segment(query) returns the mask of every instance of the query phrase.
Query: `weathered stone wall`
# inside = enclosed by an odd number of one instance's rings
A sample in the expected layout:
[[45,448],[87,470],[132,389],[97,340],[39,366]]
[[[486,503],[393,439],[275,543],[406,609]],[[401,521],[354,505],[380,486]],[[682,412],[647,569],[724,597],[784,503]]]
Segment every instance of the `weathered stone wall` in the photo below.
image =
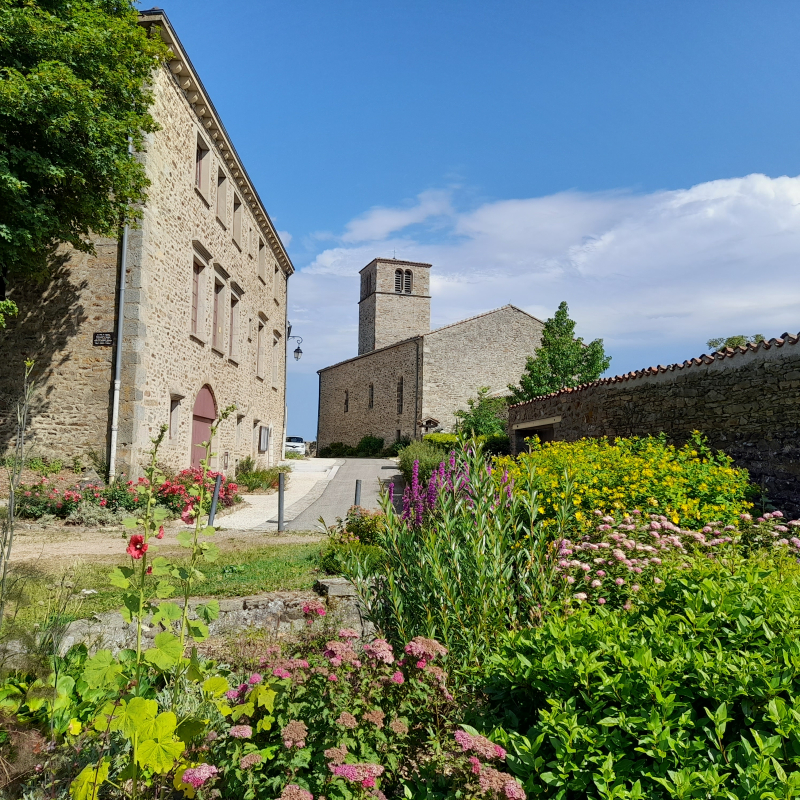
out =
[[[265,465],[279,460],[285,435],[286,274],[243,196],[237,168],[228,166],[213,139],[208,135],[167,66],[153,75],[154,104],[151,110],[161,129],[148,137],[141,158],[151,182],[141,224],[129,237],[124,315],[118,468],[136,477],[160,425],[169,424],[171,403],[179,399],[175,435],[165,440],[159,460],[177,470],[191,463],[192,408],[200,388],[210,386],[219,411],[234,403],[238,409],[219,429],[216,465],[222,468],[226,451],[230,472],[238,459],[248,455]],[[92,333],[115,331],[119,247],[116,241],[98,240],[96,257],[69,251],[62,253],[52,281],[44,290],[33,285],[12,288],[10,295],[20,306],[20,314],[0,336],[0,452],[13,446],[15,419],[13,405],[21,389],[22,360],[29,356],[36,361],[37,392],[30,426],[36,437],[35,453],[65,459],[94,449],[106,455],[109,444],[114,355],[111,347],[92,347]],[[192,280],[195,257],[205,264],[201,285],[203,298],[197,334],[191,332]],[[211,177],[204,196],[195,186],[195,163],[198,135],[209,150],[206,166]],[[221,283],[220,341],[213,347],[212,320],[215,280]],[[217,175],[220,168],[227,178],[225,210],[217,217]],[[242,219],[239,243],[233,240],[234,189],[240,194]],[[258,425],[271,428],[269,452],[259,454],[256,432]],[[231,295],[239,295],[238,330],[231,347]],[[262,324],[263,368],[261,378],[256,373],[258,326]],[[264,242],[266,258],[259,270],[258,241]]]
[[427,334],[424,339],[424,353],[425,377],[423,389],[422,420],[436,419],[444,431],[451,431],[455,423],[454,410],[467,408],[467,399],[476,396],[479,386],[489,386],[493,393],[506,391],[508,384],[518,383],[527,359],[541,343],[542,322],[513,306],[509,305],[495,311],[439,329]]
[[[422,387],[422,338],[416,338],[341,363],[320,371],[320,401],[318,427],[318,447],[322,448],[336,441],[355,446],[365,434],[383,437],[387,445],[396,440],[398,429],[403,437],[414,437],[416,433],[417,386]],[[397,382],[403,377],[403,412],[397,414]],[[369,383],[373,384],[373,407],[369,408]],[[348,391],[348,412],[344,410],[345,391]]]
[[52,280],[43,288],[31,282],[21,286],[12,286],[8,296],[18,304],[19,315],[7,319],[7,329],[0,331],[0,454],[13,448],[16,434],[16,403],[21,393],[25,358],[36,361],[32,375],[36,385],[27,440],[30,444],[29,455],[67,460],[80,455],[86,463],[86,452],[92,449],[105,454],[108,432],[113,372],[111,347],[93,346],[93,333],[114,331],[117,272],[118,242],[102,238],[96,242],[96,256],[63,249],[54,260]]
[[[363,354],[430,331],[430,265],[404,261],[376,259],[360,271],[362,279],[362,298],[359,304],[359,354]],[[412,293],[395,293],[395,272],[398,268],[412,273]]]
[[[509,408],[509,428],[515,453],[524,448],[524,438],[542,430],[548,438],[571,441],[584,437],[648,435],[664,432],[679,444],[694,430],[704,432],[713,448],[723,450],[750,471],[753,481],[763,485],[770,499],[786,512],[800,513],[800,342],[796,336],[748,349],[708,358],[711,363],[693,362],[612,379]],[[535,421],[548,423],[535,428]]]
[[[234,403],[238,411],[220,426],[214,449],[220,454],[217,463],[222,468],[225,451],[229,453],[229,471],[238,458],[251,455],[264,464],[279,460],[284,434],[284,380],[285,370],[286,276],[280,269],[276,277],[277,258],[267,245],[266,280],[258,275],[258,227],[246,203],[242,204],[242,233],[240,246],[232,238],[235,178],[210,138],[204,136],[196,116],[168,69],[155,75],[153,114],[162,128],[148,138],[144,162],[152,184],[141,228],[131,236],[126,293],[120,443],[120,460],[129,464],[133,474],[144,461],[149,441],[161,425],[169,423],[171,398],[180,398],[177,435],[165,442],[162,460],[174,468],[186,467],[191,461],[192,410],[198,391],[207,384],[214,394],[218,411]],[[192,275],[194,258],[204,261],[203,300],[197,334],[191,333]],[[195,187],[195,156],[198,133],[210,150],[210,185],[206,197]],[[223,284],[220,323],[222,333],[218,348],[213,345],[212,318],[215,281]],[[253,429],[260,424],[272,428],[270,453],[259,455]],[[239,294],[239,332],[231,352],[230,298],[233,291]],[[224,218],[217,218],[217,173],[221,169],[228,178]],[[264,369],[262,379],[256,375],[258,324],[263,324]],[[274,338],[277,367],[272,365]]]

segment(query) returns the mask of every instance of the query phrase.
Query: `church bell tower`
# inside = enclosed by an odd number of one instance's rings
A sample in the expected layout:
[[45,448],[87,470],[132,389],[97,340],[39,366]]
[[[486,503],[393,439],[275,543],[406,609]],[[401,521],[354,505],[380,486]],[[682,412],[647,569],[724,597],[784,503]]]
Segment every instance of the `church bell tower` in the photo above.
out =
[[361,285],[359,308],[359,355],[426,333],[430,330],[430,274],[431,264],[385,259],[375,259],[360,271]]

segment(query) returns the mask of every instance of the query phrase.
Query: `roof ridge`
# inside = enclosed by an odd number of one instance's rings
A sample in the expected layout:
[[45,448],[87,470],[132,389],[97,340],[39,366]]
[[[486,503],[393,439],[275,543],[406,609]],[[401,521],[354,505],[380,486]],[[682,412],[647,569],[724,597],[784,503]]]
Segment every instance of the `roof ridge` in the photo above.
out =
[[478,319],[505,309],[513,309],[528,316],[533,319],[544,324],[542,320],[540,320],[522,309],[510,303],[504,305],[458,321],[441,326],[438,328],[429,330],[425,336],[468,322]]
[[611,377],[603,378],[571,388],[567,388],[523,402],[514,404],[509,407],[513,408],[533,403],[540,400],[580,391],[598,386],[624,382],[667,372],[690,368],[694,366],[707,365],[730,358],[734,358],[749,352],[756,352],[760,350],[768,350],[774,347],[782,348],[785,344],[794,345],[800,344],[800,331],[797,335],[785,333],[778,337],[742,346],[723,348],[711,354],[703,354],[680,363],[654,366]]

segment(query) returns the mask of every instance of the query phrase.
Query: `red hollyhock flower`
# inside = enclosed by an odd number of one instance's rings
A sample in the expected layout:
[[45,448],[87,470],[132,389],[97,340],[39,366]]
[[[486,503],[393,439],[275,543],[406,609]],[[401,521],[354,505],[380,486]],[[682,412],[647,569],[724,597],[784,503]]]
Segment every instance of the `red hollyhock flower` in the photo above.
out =
[[164,535],[164,527],[165,526],[161,525],[158,533],[156,536],[157,539],[163,539]]
[[134,559],[137,560],[141,558],[148,549],[148,545],[144,541],[144,537],[138,533],[131,536],[126,552]]

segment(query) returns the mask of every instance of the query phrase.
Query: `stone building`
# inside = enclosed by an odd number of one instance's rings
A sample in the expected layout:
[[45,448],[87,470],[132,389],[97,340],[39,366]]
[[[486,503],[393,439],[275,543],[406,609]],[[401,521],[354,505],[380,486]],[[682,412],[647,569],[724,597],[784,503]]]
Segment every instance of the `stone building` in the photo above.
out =
[[[22,358],[34,358],[37,387],[31,426],[37,454],[66,460],[94,450],[116,462],[117,470],[137,475],[152,437],[163,423],[169,429],[159,459],[177,470],[198,462],[202,451],[193,445],[207,438],[212,423],[222,409],[234,404],[237,410],[221,425],[215,445],[217,467],[233,471],[236,460],[249,455],[265,466],[280,459],[285,433],[286,299],[292,263],[207,93],[163,11],[156,9],[140,14],[141,25],[158,26],[174,57],[153,75],[154,104],[151,111],[161,129],[148,137],[142,159],[151,183],[141,225],[119,240],[98,240],[95,255],[62,251],[51,282],[44,290],[31,286],[10,287],[20,311],[0,337],[0,449],[9,449],[15,437],[13,406],[21,388]],[[120,373],[116,446],[112,448],[117,362]]]
[[704,432],[712,448],[727,452],[739,466],[747,467],[754,481],[763,486],[770,499],[785,511],[800,513],[800,335],[785,334],[780,338],[703,356],[678,364],[655,367],[605,379],[512,406],[509,410],[509,431],[514,455],[525,448],[525,439],[535,434],[543,440],[573,441],[585,437],[649,435],[664,432],[678,445],[686,441],[693,430]]
[[376,258],[361,270],[358,356],[319,371],[318,447],[340,442],[354,446],[367,434],[383,438],[387,443],[402,438],[418,438],[430,430],[452,430],[455,423],[454,411],[465,407],[481,386],[489,386],[494,393],[505,393],[508,384],[518,382],[527,358],[540,345],[543,323],[512,304],[432,331],[430,327],[430,264]]

